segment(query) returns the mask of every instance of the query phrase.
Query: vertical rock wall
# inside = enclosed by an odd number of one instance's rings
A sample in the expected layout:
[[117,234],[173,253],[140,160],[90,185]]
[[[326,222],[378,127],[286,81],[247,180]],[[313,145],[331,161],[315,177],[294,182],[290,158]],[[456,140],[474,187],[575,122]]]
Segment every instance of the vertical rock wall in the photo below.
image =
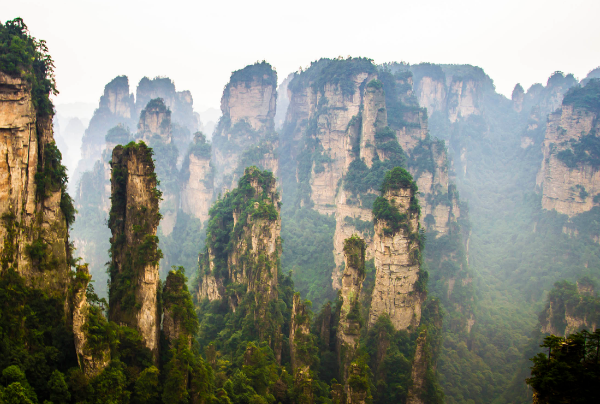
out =
[[19,77],[13,77],[0,72],[0,173],[0,212],[2,223],[0,227],[0,239],[2,263],[3,270],[12,265],[30,286],[43,289],[50,293],[66,294],[70,280],[68,228],[65,216],[61,208],[61,200],[65,197],[60,178],[53,177],[51,169],[58,170],[61,163],[60,154],[54,143],[52,128],[52,116],[38,116],[32,100],[31,89],[25,80]]
[[221,192],[232,189],[243,174],[245,168],[254,165],[262,169],[267,169],[277,176],[278,168],[278,159],[276,153],[278,146],[277,136],[274,132],[274,119],[276,111],[277,89],[277,74],[268,63],[263,62],[248,66],[232,73],[230,81],[225,88],[221,101],[222,116],[213,136],[213,162],[215,166],[215,188]]
[[194,141],[184,162],[182,168],[183,176],[181,194],[181,207],[184,212],[198,218],[202,223],[208,219],[208,212],[213,199],[214,187],[213,189],[214,170],[211,161],[211,145],[206,141],[206,137],[201,132],[197,132],[194,137]]
[[158,360],[160,316],[158,312],[157,299],[159,279],[158,262],[163,255],[158,248],[157,230],[160,218],[159,209],[160,192],[156,189],[157,183],[151,151],[144,143],[114,147],[112,161],[112,204],[109,221],[111,232],[111,261],[109,269],[111,280],[109,293],[110,305],[109,317],[111,321],[137,329],[156,360]]
[[[270,339],[277,355],[281,354],[281,341],[278,327],[269,311],[269,303],[278,299],[277,289],[281,250],[281,225],[279,195],[276,189],[276,180],[269,171],[261,171],[255,167],[248,167],[239,182],[238,187],[229,192],[212,207],[207,234],[206,251],[198,257],[200,265],[197,298],[214,300],[226,297],[230,310],[235,311],[246,293],[252,292],[254,297],[253,315],[260,340]],[[225,230],[226,234],[220,234]]]
[[132,127],[135,123],[137,115],[135,111],[134,96],[129,93],[129,84],[127,76],[118,76],[105,86],[104,93],[100,100],[98,109],[96,109],[82,139],[81,152],[81,158],[75,171],[73,179],[77,185],[83,173],[93,168],[95,162],[101,158],[101,154],[105,147],[105,136],[109,129],[119,124]]
[[419,215],[418,210],[414,209],[415,187],[403,185],[396,187],[390,188],[383,194],[383,198],[392,206],[396,208],[401,216],[399,223],[394,223],[389,220],[376,218],[374,243],[375,247],[375,266],[376,270],[375,281],[369,317],[369,324],[373,325],[382,314],[387,314],[396,329],[401,330],[418,326],[420,322],[422,304],[425,299],[425,294],[419,286],[420,267],[419,223]]
[[[78,266],[75,282],[73,288],[73,328],[75,348],[79,365],[87,377],[93,377],[99,374],[107,366],[110,361],[110,351],[107,345],[95,351],[91,350],[88,345],[88,341],[86,325],[91,309],[87,301],[86,293],[88,285],[91,279],[87,265],[82,266]],[[97,314],[102,316],[102,312]]]
[[[581,145],[582,140],[588,136],[595,137],[600,130],[600,123],[597,113],[581,108],[576,108],[572,105],[563,105],[561,109],[549,116],[542,148],[544,158],[537,176],[537,184],[542,190],[542,208],[549,210],[555,210],[570,217],[589,211],[599,203],[594,202],[594,197],[600,193],[600,170],[584,158],[578,158],[573,150],[575,145]],[[559,158],[563,155],[567,157],[571,157],[572,161]]]
[[348,397],[351,395],[349,389],[348,379],[351,371],[351,363],[355,359],[360,337],[360,331],[363,321],[361,317],[360,304],[359,300],[362,284],[365,278],[365,244],[364,240],[355,235],[344,241],[345,267],[341,284],[341,292],[340,297],[342,301],[339,324],[337,331],[337,351],[340,368],[340,373],[345,383],[345,390]]
[[291,362],[294,379],[294,386],[300,394],[300,402],[304,404],[309,404],[314,402],[313,395],[313,381],[310,372],[310,358],[306,349],[312,342],[310,332],[310,319],[307,307],[301,300],[299,293],[295,293],[293,297],[292,315],[291,320],[289,340]]

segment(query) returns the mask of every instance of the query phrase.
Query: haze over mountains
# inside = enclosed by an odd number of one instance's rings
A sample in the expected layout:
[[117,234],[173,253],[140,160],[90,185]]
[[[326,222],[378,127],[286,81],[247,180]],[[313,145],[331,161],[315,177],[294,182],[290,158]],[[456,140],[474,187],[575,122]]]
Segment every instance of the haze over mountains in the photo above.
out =
[[[175,53],[190,39],[189,26],[145,32],[145,42],[123,54],[120,45],[101,57],[107,68],[82,88],[119,67],[95,94],[53,105],[66,59],[63,49],[56,67],[46,43],[36,40],[20,17],[0,24],[0,155],[0,275],[0,403],[148,403],[259,404],[512,403],[590,402],[600,377],[600,297],[597,290],[600,279],[600,70],[596,61],[578,76],[551,66],[541,83],[513,83],[509,92],[494,85],[507,79],[472,64],[378,62],[369,55],[308,58],[286,72],[263,58],[223,70],[241,43],[248,53],[265,24],[241,36],[236,9],[230,9],[231,22],[213,44],[236,37],[219,62],[210,58],[195,66],[194,80],[182,73],[194,51]],[[284,15],[291,36],[270,33],[281,54],[299,47],[294,26],[308,12],[304,6],[293,16]],[[397,5],[381,11],[379,42],[370,46],[375,56],[392,49],[389,21]],[[372,35],[350,31],[337,46],[342,52],[349,37],[361,44]],[[457,11],[445,5],[429,12],[434,21],[443,10],[454,16]],[[132,54],[143,60],[149,72],[140,72],[139,61],[128,63]],[[154,53],[138,57],[152,39]],[[124,26],[120,38],[139,38]],[[429,43],[430,31],[411,37]],[[208,101],[217,85],[221,102]],[[180,6],[164,7],[164,18]],[[406,4],[402,16],[419,9]],[[175,74],[154,74],[156,66]],[[82,91],[67,85],[69,97]],[[502,43],[515,43],[512,31]],[[510,16],[508,4],[497,15]],[[256,45],[256,55],[271,45]],[[125,4],[118,20],[131,11]],[[474,20],[470,26],[483,27],[483,20]],[[152,17],[133,25],[146,26]]]

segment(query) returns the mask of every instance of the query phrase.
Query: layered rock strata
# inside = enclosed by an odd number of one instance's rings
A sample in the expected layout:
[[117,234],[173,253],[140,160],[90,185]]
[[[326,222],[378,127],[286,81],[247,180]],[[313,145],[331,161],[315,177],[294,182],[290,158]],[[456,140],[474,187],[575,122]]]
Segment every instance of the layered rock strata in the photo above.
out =
[[[199,301],[206,298],[213,300],[226,297],[231,310],[235,311],[246,292],[253,292],[256,306],[254,315],[260,339],[276,339],[271,341],[280,356],[281,346],[268,311],[269,303],[278,298],[277,286],[278,282],[279,260],[281,253],[281,226],[279,194],[276,190],[276,180],[270,172],[262,171],[255,167],[248,167],[239,182],[238,187],[230,192],[213,207],[207,231],[208,235],[206,251],[199,257],[200,273],[197,297]],[[234,230],[227,234],[227,243],[232,243],[232,248],[223,251],[222,245],[223,239],[215,240],[216,232],[222,231],[230,222]]]
[[214,171],[211,161],[211,145],[207,142],[204,134],[198,131],[194,137],[194,141],[182,166],[182,172],[181,207],[184,212],[198,218],[202,223],[208,219],[208,212],[213,199],[213,195],[214,191],[213,187]]
[[274,119],[276,111],[277,88],[277,74],[267,62],[261,62],[232,73],[230,81],[225,88],[221,101],[222,116],[213,136],[213,144],[212,153],[216,171],[215,182],[216,189],[223,191],[232,189],[243,174],[245,168],[254,165],[262,169],[267,169],[277,176],[278,168],[278,160],[276,152],[278,148],[278,141],[277,136],[274,132]]
[[155,150],[156,172],[160,183],[159,188],[163,194],[160,203],[160,210],[163,217],[160,227],[161,233],[167,237],[171,234],[177,220],[177,213],[179,205],[180,195],[178,184],[178,174],[176,165],[178,154],[178,150],[172,142],[171,110],[165,105],[163,98],[151,99],[140,114],[136,138],[144,141]]
[[119,146],[115,147],[112,158],[111,195],[112,204],[109,221],[111,232],[111,262],[109,268],[111,279],[109,293],[109,317],[111,321],[137,329],[148,348],[152,351],[155,361],[158,360],[160,317],[158,310],[157,299],[159,280],[159,272],[158,263],[163,254],[159,251],[156,233],[160,220],[159,205],[160,193],[157,189],[157,181],[151,151],[144,143],[135,144],[131,143],[125,147]]
[[127,76],[118,76],[105,86],[104,93],[100,99],[99,106],[96,110],[86,130],[82,139],[81,152],[81,158],[75,171],[75,180],[77,184],[81,175],[86,171],[92,169],[96,161],[101,159],[101,154],[105,147],[104,141],[105,136],[109,129],[119,124],[129,127],[133,127],[137,115],[135,109],[134,96],[129,91],[129,84]]
[[23,277],[29,286],[42,289],[51,294],[65,295],[70,281],[70,254],[67,223],[68,218],[61,207],[67,205],[71,198],[66,193],[66,173],[62,176],[56,173],[61,171],[61,155],[54,142],[51,115],[39,115],[33,102],[31,88],[25,79],[0,73],[0,152],[3,156],[0,163],[0,210],[2,225],[0,229],[1,262],[3,271],[11,266]]
[[345,260],[345,267],[342,279],[340,297],[342,301],[342,305],[340,311],[340,318],[337,330],[337,349],[338,359],[340,366],[340,372],[345,382],[345,390],[348,398],[352,395],[351,389],[348,383],[348,379],[351,375],[351,363],[355,358],[358,347],[360,335],[360,331],[363,321],[361,317],[360,303],[359,300],[363,282],[365,278],[365,250],[366,246],[364,240],[354,234],[353,236],[345,240],[344,246]]
[[589,109],[563,104],[562,108],[549,116],[544,140],[542,144],[543,159],[542,164],[537,176],[537,184],[542,190],[542,208],[549,210],[555,210],[570,217],[586,212],[598,205],[595,196],[600,194],[600,171],[598,163],[590,155],[589,149],[591,144],[596,141],[600,126],[597,113]]
[[[110,350],[108,346],[102,346],[95,350],[90,349],[87,334],[86,324],[91,311],[95,309],[89,306],[86,295],[88,285],[91,279],[87,265],[77,266],[77,272],[73,289],[73,330],[75,346],[79,366],[88,377],[93,377],[101,373],[110,361]],[[96,315],[103,316],[98,308]]]
[[415,196],[416,188],[413,182],[413,187],[409,184],[400,184],[388,188],[383,194],[383,199],[399,213],[398,222],[384,218],[376,217],[374,242],[375,246],[374,260],[376,271],[375,280],[369,317],[369,325],[374,324],[381,315],[387,314],[397,331],[420,325],[421,309],[425,296],[420,280],[419,210],[415,206]]
[[299,293],[295,293],[293,297],[292,315],[291,320],[289,340],[291,362],[294,379],[294,386],[300,394],[301,399],[299,401],[304,404],[309,404],[314,402],[313,395],[313,381],[310,372],[311,361],[306,349],[307,345],[311,343],[310,324],[310,319],[309,312],[303,301],[301,301]]

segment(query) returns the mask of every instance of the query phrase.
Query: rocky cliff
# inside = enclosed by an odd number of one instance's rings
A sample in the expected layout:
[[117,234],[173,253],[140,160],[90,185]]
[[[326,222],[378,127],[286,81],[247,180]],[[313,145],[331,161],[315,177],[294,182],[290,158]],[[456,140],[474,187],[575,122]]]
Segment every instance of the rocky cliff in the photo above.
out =
[[152,351],[155,361],[158,360],[160,317],[157,300],[159,280],[158,262],[163,255],[158,248],[158,240],[156,233],[160,219],[159,208],[160,193],[157,189],[157,182],[151,150],[143,142],[138,144],[131,143],[124,147],[120,146],[115,147],[112,158],[111,195],[112,206],[109,218],[109,225],[112,234],[111,243],[109,273],[111,278],[109,293],[109,319],[118,324],[128,326],[138,330],[146,346]]
[[[373,258],[373,225],[371,209],[384,173],[395,166],[406,167],[413,175],[422,193],[422,226],[434,237],[445,236],[461,216],[458,194],[450,181],[450,167],[444,142],[428,136],[428,124],[427,111],[421,107],[415,94],[419,93],[407,64],[389,64],[378,69],[369,62],[361,59],[331,60],[324,59],[315,63],[307,70],[298,74],[288,85],[290,104],[282,136],[282,149],[301,149],[299,154],[290,153],[297,166],[296,179],[298,183],[296,204],[312,206],[321,213],[335,214],[334,255],[336,267],[332,275],[333,288],[339,288],[343,261],[343,241],[357,232],[365,239],[367,260]],[[464,90],[456,84],[454,93],[460,100],[454,115],[479,113],[468,106],[481,97],[475,85],[467,84]],[[421,97],[424,104],[438,102]],[[416,78],[419,84],[423,78],[422,74]],[[448,105],[445,97],[441,105]],[[446,78],[440,67],[440,74]]]
[[354,235],[344,241],[345,267],[341,283],[341,289],[340,298],[342,302],[337,333],[337,350],[340,372],[345,384],[345,390],[347,397],[352,396],[351,387],[348,381],[352,374],[353,370],[351,364],[356,359],[360,335],[360,331],[364,321],[361,316],[361,305],[359,299],[361,293],[362,285],[366,275],[365,268],[365,250],[366,246],[364,240]]
[[118,76],[106,85],[98,107],[95,111],[82,139],[81,150],[81,158],[75,171],[74,176],[74,180],[77,185],[83,173],[93,168],[96,161],[101,159],[101,154],[105,147],[105,137],[109,129],[121,124],[126,127],[133,127],[136,119],[138,115],[135,109],[134,96],[129,91],[129,84],[127,76]]
[[567,93],[562,103],[562,107],[554,113],[549,115],[544,139],[542,145],[543,158],[542,165],[537,176],[537,184],[542,190],[542,208],[549,210],[553,210],[572,217],[591,210],[600,203],[596,197],[600,192],[600,157],[596,153],[595,145],[598,141],[597,134],[600,128],[598,105],[587,101],[600,93],[600,81],[592,80],[584,88],[575,88]]
[[66,192],[67,177],[65,168],[61,163],[61,155],[53,140],[51,109],[43,114],[36,106],[42,102],[34,99],[40,95],[32,94],[32,87],[24,78],[0,72],[0,152],[3,156],[0,166],[0,211],[2,222],[0,229],[1,261],[3,271],[12,267],[23,277],[29,286],[42,289],[51,294],[65,295],[70,282],[70,269],[71,251],[69,246],[68,225],[74,221],[74,210],[70,198]]
[[313,395],[313,382],[310,370],[313,361],[311,349],[313,344],[313,337],[310,332],[310,313],[305,301],[301,301],[300,294],[296,292],[293,297],[292,313],[289,338],[290,352],[290,357],[294,381],[294,386],[298,394],[300,403],[309,404],[314,402]]
[[562,281],[555,283],[554,287],[548,295],[546,306],[539,316],[540,331],[545,334],[550,334],[563,337],[567,336],[585,329],[589,331],[595,330],[600,323],[600,315],[595,308],[600,303],[600,299],[596,294],[595,289],[596,285],[594,281],[587,277],[577,280],[576,284],[566,281]]
[[193,98],[190,91],[176,91],[175,83],[167,77],[158,77],[151,79],[145,77],[140,80],[136,89],[135,117],[137,118],[142,112],[150,101],[158,98],[162,99],[167,108],[172,112],[172,127],[173,141],[179,150],[186,150],[188,145],[193,139],[193,133],[199,130],[201,125],[198,113],[194,112],[193,107]]
[[162,329],[165,337],[172,346],[176,341],[181,339],[186,345],[191,348],[192,338],[197,331],[198,322],[190,294],[186,285],[187,280],[183,268],[171,270],[168,275],[162,293],[163,306]]
[[452,123],[460,119],[465,119],[472,115],[481,115],[483,106],[483,98],[488,90],[493,88],[492,80],[480,68],[468,65],[437,65],[424,63],[408,67],[414,75],[414,89],[419,105],[427,109],[429,117],[438,111]]
[[181,203],[181,207],[184,212],[198,218],[201,222],[205,222],[208,218],[208,211],[213,200],[214,186],[213,188],[214,174],[214,169],[211,160],[211,145],[207,141],[205,135],[201,132],[197,132],[194,136],[194,141],[182,166]]
[[161,139],[159,140],[166,144],[171,143],[171,112],[165,104],[163,99],[159,98],[156,98],[149,101],[145,108],[141,111],[138,126],[137,138],[144,140],[146,142],[153,138]]
[[156,173],[159,183],[159,188],[162,193],[162,199],[160,203],[160,210],[162,217],[159,231],[166,237],[171,234],[176,223],[180,197],[180,192],[177,165],[179,153],[175,144],[172,140],[172,133],[171,112],[162,98],[151,99],[140,114],[136,139],[143,140],[153,149],[156,168]]
[[[89,304],[86,296],[89,283],[91,279],[87,265],[77,266],[77,271],[73,288],[73,299],[72,303],[73,317],[73,330],[75,346],[79,366],[83,371],[85,375],[91,378],[97,376],[108,364],[110,360],[110,350],[108,344],[92,344],[88,337],[90,327],[97,327],[99,323],[103,325],[107,322],[100,309]],[[91,319],[91,315],[95,317],[95,321]]]
[[221,191],[233,188],[237,181],[243,174],[245,168],[254,165],[262,169],[267,169],[277,175],[278,169],[278,160],[276,151],[278,147],[277,136],[274,132],[274,120],[276,109],[277,91],[277,74],[268,63],[264,62],[248,66],[231,74],[230,82],[226,85],[221,101],[222,116],[213,136],[213,161],[216,170],[215,183],[216,189]]
[[254,302],[253,315],[259,339],[269,339],[280,354],[281,349],[278,330],[273,328],[275,323],[269,308],[269,303],[277,300],[277,290],[281,250],[281,227],[279,194],[276,190],[276,181],[271,172],[261,171],[255,167],[248,167],[236,188],[217,201],[211,210],[207,232],[206,251],[199,257],[200,271],[197,300],[226,298],[230,309],[235,312],[237,308],[251,291]]
[[420,267],[421,259],[421,245],[419,219],[420,208],[416,197],[417,187],[409,173],[398,167],[387,174],[382,187],[382,196],[377,199],[374,205],[375,234],[374,238],[375,250],[375,283],[369,315],[369,325],[374,324],[381,315],[387,314],[396,330],[400,330],[418,326],[420,322],[422,304],[425,299],[424,284]]

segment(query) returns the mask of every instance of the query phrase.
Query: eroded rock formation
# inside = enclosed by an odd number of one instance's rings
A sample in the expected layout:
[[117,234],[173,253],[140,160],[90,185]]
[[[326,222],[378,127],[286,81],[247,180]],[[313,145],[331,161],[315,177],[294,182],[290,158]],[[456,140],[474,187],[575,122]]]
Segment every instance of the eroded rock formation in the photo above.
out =
[[299,394],[300,402],[304,404],[309,404],[313,402],[313,381],[310,372],[311,361],[309,349],[313,343],[310,331],[310,320],[309,311],[304,302],[301,301],[299,293],[295,293],[293,297],[293,304],[289,339],[291,363],[294,379],[294,385]]
[[35,107],[30,86],[24,78],[11,76],[0,72],[0,152],[3,156],[0,163],[0,212],[2,223],[0,230],[1,261],[3,270],[13,267],[25,280],[29,286],[42,289],[51,294],[65,295],[70,281],[68,222],[73,220],[74,211],[69,210],[70,198],[66,192],[66,172],[61,163],[61,155],[53,140],[52,115],[39,114]]
[[345,262],[345,267],[341,284],[341,292],[340,296],[342,303],[340,314],[340,318],[337,330],[337,348],[338,360],[340,367],[340,373],[345,383],[345,390],[350,403],[355,401],[350,400],[352,393],[348,380],[355,371],[352,367],[351,364],[355,358],[358,347],[361,327],[364,321],[361,317],[360,304],[359,298],[361,293],[362,285],[365,278],[365,250],[366,246],[364,240],[354,234],[353,236],[345,240],[344,246]]
[[415,194],[417,188],[410,175],[404,170],[399,168],[391,171],[384,182],[382,197],[377,200],[374,207],[375,225],[375,283],[369,316],[369,324],[373,325],[382,314],[387,314],[396,330],[401,330],[420,325],[421,307],[426,295],[420,277],[420,258],[419,209]]
[[542,333],[564,337],[582,330],[582,329],[595,330],[599,324],[599,318],[597,313],[594,308],[600,301],[595,292],[595,284],[591,279],[584,277],[575,284],[564,281],[558,282],[554,285],[554,289],[550,291],[544,311],[539,316]]
[[[269,302],[277,299],[279,260],[281,252],[281,227],[279,195],[276,189],[276,180],[269,171],[261,171],[255,167],[248,167],[239,182],[238,187],[225,195],[223,199],[218,200],[212,210],[207,231],[206,251],[199,256],[200,276],[198,288],[198,300],[208,298],[212,300],[226,297],[232,312],[240,304],[245,293],[250,292],[254,293],[255,309],[254,315],[260,339],[271,339],[277,353],[281,351],[280,341],[269,312]],[[222,248],[229,243],[230,247]]]
[[277,74],[268,63],[264,62],[248,66],[232,73],[230,81],[225,88],[221,101],[222,116],[213,136],[213,144],[212,153],[216,171],[215,182],[216,189],[222,191],[232,189],[243,174],[245,168],[254,165],[262,169],[266,169],[272,172],[277,176],[278,168],[278,159],[276,153],[278,146],[277,136],[274,132],[274,119],[276,110],[277,88]]
[[101,159],[101,154],[105,147],[105,136],[109,129],[119,124],[129,127],[133,126],[138,115],[135,111],[134,95],[129,93],[129,84],[127,76],[118,76],[105,86],[104,93],[100,99],[99,106],[96,110],[86,130],[82,139],[81,152],[81,158],[75,171],[74,181],[78,183],[81,175],[86,171],[92,169],[96,161]]
[[589,211],[599,203],[596,197],[600,192],[600,161],[592,151],[600,128],[600,122],[598,118],[598,112],[578,102],[575,97],[579,94],[594,93],[600,93],[600,81],[591,81],[587,86],[576,90],[570,98],[566,97],[561,108],[549,116],[544,140],[542,144],[543,159],[541,168],[537,176],[537,184],[542,190],[542,208],[549,210],[555,210],[570,217]]
[[102,316],[101,321],[107,322],[99,308],[92,307],[88,304],[86,294],[87,288],[91,278],[87,265],[77,266],[77,272],[73,288],[73,332],[76,352],[79,366],[88,377],[93,377],[99,374],[108,364],[110,360],[110,350],[108,344],[96,344],[97,346],[91,347],[87,337],[89,320],[89,315]]
[[198,131],[194,137],[194,141],[184,162],[182,168],[182,176],[181,207],[184,212],[198,218],[202,223],[208,219],[208,213],[213,197],[213,186],[214,170],[211,161],[211,145],[207,142],[204,134]]
[[158,240],[156,233],[160,219],[159,208],[160,191],[157,190],[157,181],[151,151],[144,143],[136,144],[132,143],[124,147],[118,145],[113,151],[112,161],[111,194],[112,205],[109,220],[109,226],[111,230],[111,262],[109,268],[111,279],[109,293],[110,305],[109,317],[111,321],[137,329],[147,346],[152,352],[156,361],[158,360],[160,317],[157,302],[159,279],[158,263],[162,255],[158,247]]

